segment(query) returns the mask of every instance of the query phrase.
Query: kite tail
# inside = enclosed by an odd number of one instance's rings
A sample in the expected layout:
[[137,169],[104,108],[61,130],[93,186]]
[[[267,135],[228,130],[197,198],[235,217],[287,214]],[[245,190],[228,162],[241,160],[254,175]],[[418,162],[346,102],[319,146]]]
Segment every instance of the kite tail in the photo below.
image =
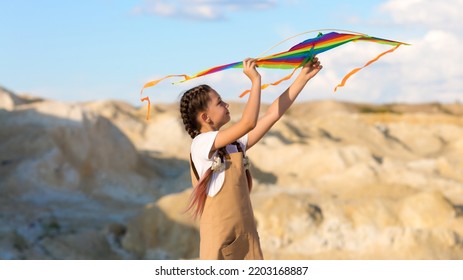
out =
[[151,103],[149,97],[146,96],[146,97],[141,98],[141,102],[147,101],[148,103],[147,113],[146,116],[146,120],[149,120],[150,116],[150,113],[151,109],[150,111]]
[[[261,90],[265,89],[266,88],[271,85],[274,86],[278,85],[279,84],[284,81],[291,79],[291,78],[295,72],[298,68],[294,68],[294,69],[290,74],[275,82],[261,85]],[[250,90],[246,90],[238,97],[242,98],[243,97],[250,92]]]
[[[142,97],[144,89],[151,87],[156,85],[163,80],[173,77],[182,77],[185,79],[181,81],[185,81],[191,79],[191,77],[187,75],[183,74],[179,74],[175,75],[169,75],[157,80],[154,80],[147,83],[142,87],[140,94]],[[141,102],[147,101],[148,103],[148,109],[146,117],[147,121],[150,117],[150,111],[151,103],[149,97],[146,97],[148,96],[140,98]]]
[[398,44],[398,45],[380,54],[376,57],[373,59],[369,61],[362,67],[356,68],[352,70],[342,79],[341,83],[337,85],[334,89],[335,93],[338,88],[339,87],[343,87],[348,79],[353,75],[362,69],[366,67],[379,59],[379,58],[388,53],[390,53],[396,50],[402,44]]

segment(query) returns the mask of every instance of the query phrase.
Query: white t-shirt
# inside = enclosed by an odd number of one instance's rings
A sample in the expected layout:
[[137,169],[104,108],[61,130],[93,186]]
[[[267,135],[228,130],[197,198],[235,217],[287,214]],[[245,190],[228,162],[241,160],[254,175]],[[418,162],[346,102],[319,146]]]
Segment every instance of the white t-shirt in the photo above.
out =
[[[218,131],[212,131],[210,132],[202,133],[194,138],[192,142],[191,148],[191,152],[192,160],[194,164],[200,178],[201,178],[208,168],[212,166],[214,156],[216,156],[218,151],[215,151],[209,159],[209,154],[211,150],[213,144],[218,133]],[[210,180],[207,187],[207,192],[209,196],[213,197],[219,192],[222,187],[225,177],[225,171],[218,172],[214,171],[211,176]],[[246,146],[248,138],[247,134],[236,141],[240,144],[243,151],[246,151]],[[226,150],[228,154],[239,152],[235,145],[230,144],[226,146]]]

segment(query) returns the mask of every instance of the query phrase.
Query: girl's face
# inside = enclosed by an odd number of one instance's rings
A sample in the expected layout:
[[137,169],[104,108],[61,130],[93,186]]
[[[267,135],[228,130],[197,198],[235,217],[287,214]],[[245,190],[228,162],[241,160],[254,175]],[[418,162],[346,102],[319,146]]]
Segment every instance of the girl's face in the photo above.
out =
[[209,92],[210,99],[206,113],[208,117],[208,123],[213,129],[217,130],[224,125],[230,121],[231,117],[228,109],[229,105],[222,100],[220,96],[216,91],[213,90]]

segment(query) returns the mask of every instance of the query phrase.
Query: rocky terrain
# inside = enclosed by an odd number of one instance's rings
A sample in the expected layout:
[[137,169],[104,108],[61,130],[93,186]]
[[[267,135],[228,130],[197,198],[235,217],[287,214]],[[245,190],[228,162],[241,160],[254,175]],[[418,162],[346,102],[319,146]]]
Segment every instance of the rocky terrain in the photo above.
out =
[[[249,153],[254,181],[252,199],[264,254],[267,259],[463,259],[463,104],[385,104],[379,105],[346,103],[327,101],[298,102]],[[191,138],[184,132],[175,104],[154,104],[151,120],[145,121],[146,108],[137,108],[121,101],[98,101],[86,103],[65,103],[21,95],[0,87],[0,259],[193,259],[198,257],[198,227],[183,211],[191,190],[188,160]],[[232,120],[236,120],[242,112],[243,104],[231,104]]]

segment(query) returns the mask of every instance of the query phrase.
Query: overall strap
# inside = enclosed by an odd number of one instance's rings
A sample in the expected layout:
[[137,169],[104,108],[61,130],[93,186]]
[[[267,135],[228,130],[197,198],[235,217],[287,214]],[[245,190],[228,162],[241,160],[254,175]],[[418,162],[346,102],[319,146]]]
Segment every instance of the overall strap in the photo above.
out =
[[226,147],[223,147],[218,149],[218,154],[221,159],[222,163],[223,163],[225,158],[228,159],[230,159],[230,157],[227,151],[226,152]]
[[249,159],[246,157],[245,152],[241,147],[241,145],[236,141],[232,143],[232,144],[236,146],[237,149],[242,155],[245,168],[246,178],[247,179],[249,192],[252,190],[252,177],[249,168]]
[[245,157],[245,153],[242,148],[240,144],[236,141],[235,140],[232,144],[236,146],[237,150],[241,153],[242,153],[242,156]]

